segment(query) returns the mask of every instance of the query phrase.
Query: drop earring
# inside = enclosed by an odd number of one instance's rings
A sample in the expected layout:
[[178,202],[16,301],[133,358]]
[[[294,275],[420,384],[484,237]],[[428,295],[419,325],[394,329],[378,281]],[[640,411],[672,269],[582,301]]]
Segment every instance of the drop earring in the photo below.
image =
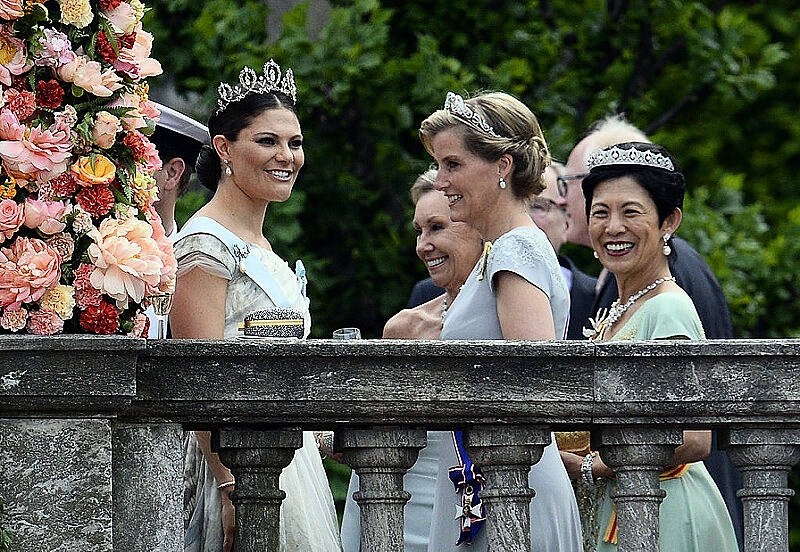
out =
[[232,174],[232,170],[230,166],[230,162],[227,160],[224,161],[226,166],[225,169],[225,173],[227,176],[231,176]]
[[499,185],[501,189],[506,189],[507,185],[506,180],[501,176],[499,179]]
[[597,251],[595,250],[593,250],[593,255],[595,259],[599,259],[599,255]]
[[666,233],[663,237],[664,244],[663,249],[663,253],[665,256],[669,256],[671,254],[672,250],[670,246],[668,245],[668,241],[671,237],[671,233]]

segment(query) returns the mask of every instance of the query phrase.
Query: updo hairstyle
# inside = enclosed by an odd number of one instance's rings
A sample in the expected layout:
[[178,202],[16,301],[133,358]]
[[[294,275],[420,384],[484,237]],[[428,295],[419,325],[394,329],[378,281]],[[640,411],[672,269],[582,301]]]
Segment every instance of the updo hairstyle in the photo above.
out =
[[435,134],[456,126],[461,129],[466,149],[476,155],[489,162],[495,162],[508,153],[513,159],[513,171],[509,179],[510,188],[515,197],[523,200],[531,196],[539,194],[545,187],[542,177],[544,170],[550,163],[550,154],[537,119],[531,110],[523,103],[509,94],[501,92],[489,92],[465,100],[466,105],[484,118],[498,136],[496,137],[473,128],[448,111],[443,109],[436,111],[423,121],[419,130],[420,138],[427,151],[433,155],[432,141]]
[[[296,113],[294,104],[289,96],[281,92],[270,92],[262,94],[249,94],[240,100],[229,104],[223,109],[213,113],[209,119],[208,124],[210,138],[221,134],[231,141],[238,140],[240,132],[251,124],[253,120],[266,110],[284,108]],[[196,163],[196,170],[198,178],[202,184],[212,192],[216,190],[222,174],[222,164],[219,156],[213,146],[207,144],[202,147]]]
[[685,190],[685,179],[677,162],[671,154],[662,146],[657,144],[640,142],[626,142],[605,148],[601,151],[617,148],[624,150],[634,148],[640,151],[656,153],[668,158],[673,164],[674,170],[638,164],[612,164],[597,166],[591,169],[588,176],[583,179],[582,186],[583,192],[586,199],[586,215],[588,220],[594,191],[599,184],[609,180],[625,177],[630,177],[646,190],[656,206],[659,220],[659,225],[663,224],[664,220],[678,208],[682,208]]
[[429,169],[418,176],[411,187],[410,192],[413,204],[416,205],[421,197],[427,193],[434,191],[436,191],[435,184],[437,173],[437,169]]

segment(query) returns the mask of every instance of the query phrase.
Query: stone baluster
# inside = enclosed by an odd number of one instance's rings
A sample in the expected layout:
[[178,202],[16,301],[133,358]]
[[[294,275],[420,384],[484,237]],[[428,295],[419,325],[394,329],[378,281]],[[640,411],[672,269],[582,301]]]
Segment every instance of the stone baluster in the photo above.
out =
[[154,424],[117,422],[112,425],[113,523],[113,550],[128,552],[149,552],[153,550],[168,552],[183,552],[183,470],[182,429],[179,424]]
[[231,497],[236,510],[236,534],[234,544],[234,552],[258,552],[279,550],[280,507],[286,493],[279,489],[279,477],[282,471],[292,460],[296,449],[302,447],[302,432],[298,430],[263,430],[232,428],[223,428],[213,433],[213,448],[219,452],[221,462],[231,470],[236,480],[235,490]]
[[336,431],[334,450],[343,453],[344,461],[359,475],[360,489],[353,496],[360,509],[361,535],[361,552],[404,552],[403,530],[404,522],[404,506],[411,494],[403,490],[403,476],[416,460],[420,449],[426,445],[426,430],[382,428],[381,429],[347,430]]
[[533,427],[487,426],[474,428],[464,432],[464,443],[472,462],[481,468],[486,484],[481,496],[487,511],[487,521],[485,527],[488,552],[528,552],[531,547],[529,506],[535,492],[530,487],[528,478],[531,466],[541,458],[544,447],[552,441],[549,429]]
[[594,433],[593,440],[599,447],[602,460],[616,472],[616,489],[610,493],[616,504],[618,552],[651,552],[659,549],[659,507],[666,494],[660,487],[659,475],[672,460],[676,446],[683,444],[683,431],[678,428],[637,428],[624,427],[603,429]]
[[788,429],[746,428],[742,429],[731,429],[727,435],[721,434],[721,446],[727,446],[727,452],[732,462],[739,467],[743,476],[743,488],[736,493],[742,501],[744,514],[744,552],[788,552],[788,503],[794,492],[788,488],[787,479],[789,470],[800,460],[800,429]]

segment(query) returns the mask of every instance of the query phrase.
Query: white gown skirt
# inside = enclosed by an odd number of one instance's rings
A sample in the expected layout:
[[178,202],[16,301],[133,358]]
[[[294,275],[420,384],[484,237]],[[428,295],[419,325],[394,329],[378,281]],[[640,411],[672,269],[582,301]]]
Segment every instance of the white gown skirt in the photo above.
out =
[[[341,552],[337,518],[327,477],[322,464],[313,432],[303,432],[303,446],[295,452],[294,460],[283,470],[278,485],[287,494],[281,506],[280,552]],[[184,468],[185,494],[185,531],[184,552],[221,552],[223,543],[220,497],[216,481],[206,463],[193,432],[187,432],[184,438],[185,460]]]
[[[403,481],[404,489],[411,494],[411,498],[404,508],[404,535],[406,552],[427,552],[432,514],[441,437],[450,437],[447,432],[434,432],[430,431],[426,433],[428,439],[426,447],[420,450],[417,461],[405,475]],[[351,476],[342,524],[342,542],[345,552],[360,552],[360,510],[358,504],[352,498],[354,492],[359,489],[358,477],[354,471]]]

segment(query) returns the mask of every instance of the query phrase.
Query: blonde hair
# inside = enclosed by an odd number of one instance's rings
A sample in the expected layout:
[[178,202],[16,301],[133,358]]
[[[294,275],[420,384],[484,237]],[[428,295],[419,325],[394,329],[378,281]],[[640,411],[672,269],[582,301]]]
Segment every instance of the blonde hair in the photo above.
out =
[[588,160],[589,155],[595,151],[614,145],[629,142],[636,142],[651,143],[647,136],[639,129],[626,120],[624,114],[614,114],[597,121],[591,125],[589,133],[586,137],[587,145],[584,151],[584,165]]
[[436,111],[423,121],[419,130],[420,139],[428,152],[433,154],[432,141],[435,135],[450,128],[457,127],[461,129],[466,150],[490,162],[496,161],[506,154],[511,155],[513,162],[513,171],[509,178],[510,187],[515,197],[523,199],[539,193],[545,188],[541,177],[545,168],[549,165],[551,157],[536,116],[525,104],[508,94],[501,92],[491,92],[478,95],[464,102],[487,122],[498,136],[493,136],[478,130],[466,124],[450,112],[443,109]]
[[435,184],[436,176],[438,171],[435,169],[429,169],[417,177],[410,190],[412,201],[415,207],[421,196],[429,192],[436,191]]

